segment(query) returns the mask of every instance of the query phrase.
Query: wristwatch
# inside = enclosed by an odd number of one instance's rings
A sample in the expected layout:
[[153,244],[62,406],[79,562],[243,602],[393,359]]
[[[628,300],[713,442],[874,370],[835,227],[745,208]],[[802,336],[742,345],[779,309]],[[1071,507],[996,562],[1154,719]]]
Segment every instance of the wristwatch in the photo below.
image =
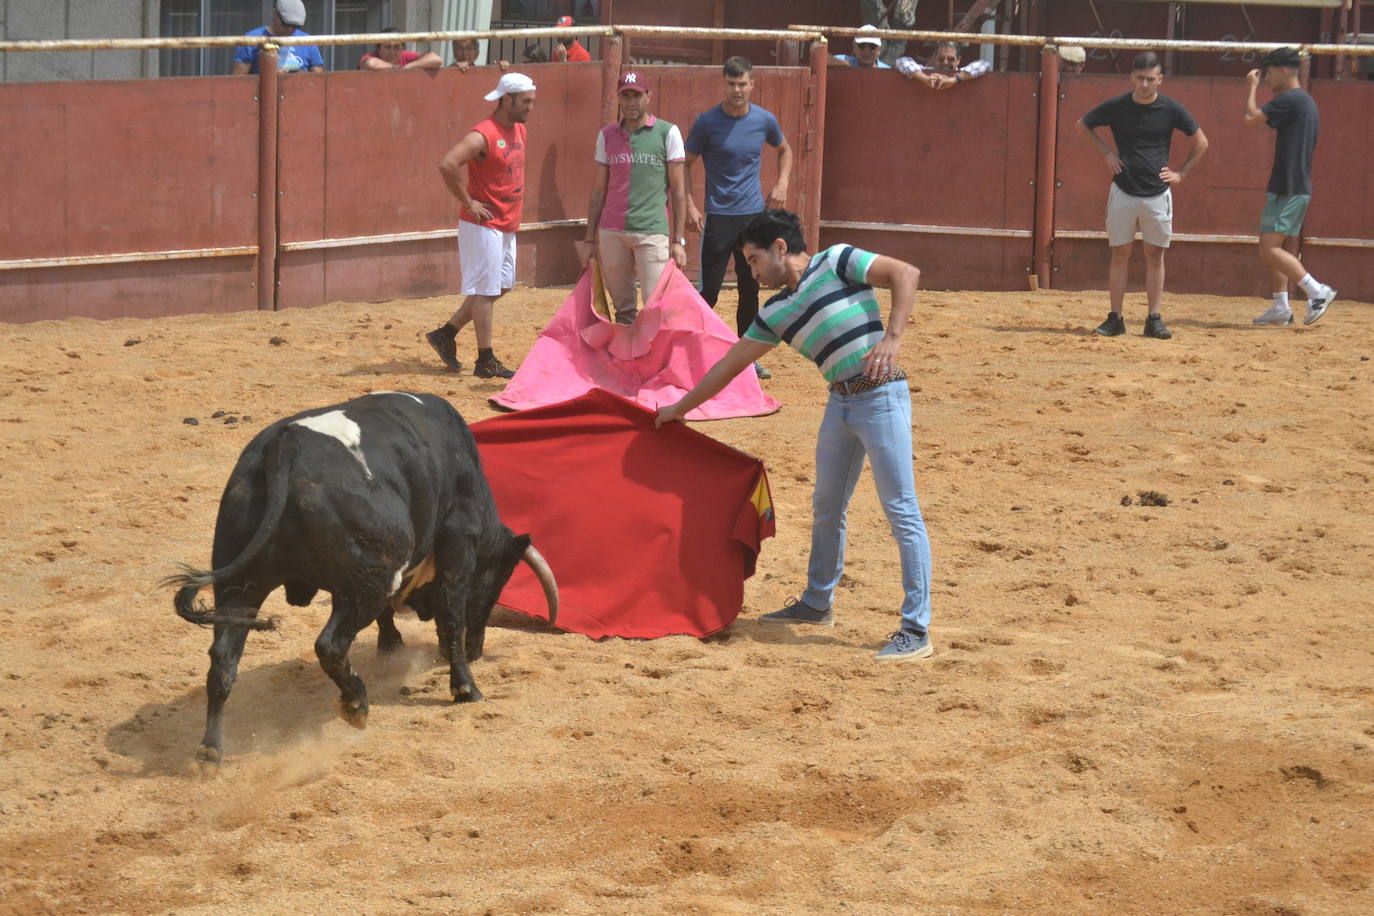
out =
[[686,247],[686,241],[685,237],[678,237],[673,239],[673,243]]

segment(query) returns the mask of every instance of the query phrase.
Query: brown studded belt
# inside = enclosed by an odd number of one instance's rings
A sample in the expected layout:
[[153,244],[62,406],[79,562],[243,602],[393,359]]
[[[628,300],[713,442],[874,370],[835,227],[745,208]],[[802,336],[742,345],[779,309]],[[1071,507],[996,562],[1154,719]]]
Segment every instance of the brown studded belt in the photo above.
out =
[[853,394],[869,390],[894,381],[907,379],[907,373],[902,368],[894,368],[881,378],[873,379],[862,375],[842,381],[831,382],[828,387],[830,391],[843,394]]

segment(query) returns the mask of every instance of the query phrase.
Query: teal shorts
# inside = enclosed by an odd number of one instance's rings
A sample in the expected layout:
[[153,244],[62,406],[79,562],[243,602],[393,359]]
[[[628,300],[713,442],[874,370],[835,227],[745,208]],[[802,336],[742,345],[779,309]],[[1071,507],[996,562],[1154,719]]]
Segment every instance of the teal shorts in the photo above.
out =
[[1288,237],[1295,237],[1299,235],[1312,195],[1278,195],[1268,193],[1260,224],[1260,233],[1278,233]]

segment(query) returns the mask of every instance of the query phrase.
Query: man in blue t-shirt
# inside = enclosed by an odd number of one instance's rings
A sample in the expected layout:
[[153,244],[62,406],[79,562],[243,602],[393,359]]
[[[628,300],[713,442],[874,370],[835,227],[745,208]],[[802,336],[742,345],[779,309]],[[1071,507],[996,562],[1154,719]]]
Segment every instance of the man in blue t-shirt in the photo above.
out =
[[[726,101],[696,117],[686,140],[687,216],[689,226],[701,234],[701,296],[714,309],[728,263],[733,255],[738,293],[736,318],[737,334],[742,337],[757,313],[759,288],[737,241],[741,230],[766,207],[759,180],[762,149],[765,143],[778,149],[778,179],[767,198],[767,208],[782,208],[786,201],[793,155],[774,115],[749,101],[753,86],[752,64],[746,57],[727,58],[723,67]],[[692,164],[699,158],[703,161],[705,176],[705,218],[697,208],[691,193]],[[760,377],[769,377],[766,369],[755,367]]]
[[[308,35],[301,28],[306,22],[306,10],[302,0],[275,0],[271,26],[260,27],[245,33],[252,36],[269,35],[277,37]],[[324,70],[324,62],[317,46],[313,45],[281,46],[278,55],[278,69],[282,71],[303,71],[320,72]],[[236,49],[231,71],[235,75],[258,73],[260,48],[256,46],[241,46]]]
[[[1290,279],[1309,296],[1304,324],[1313,324],[1322,317],[1338,292],[1317,280],[1292,253],[1284,249],[1285,240],[1298,238],[1312,194],[1311,172],[1320,119],[1315,101],[1300,86],[1301,55],[1296,49],[1284,47],[1270,52],[1261,60],[1261,67],[1247,73],[1248,93],[1244,122],[1248,126],[1274,128],[1277,134],[1265,208],[1261,216],[1259,242],[1261,258],[1271,275],[1272,306],[1251,321],[1257,325],[1291,325],[1294,317],[1287,297]],[[1257,106],[1256,92],[1262,81],[1274,95],[1264,106]]]

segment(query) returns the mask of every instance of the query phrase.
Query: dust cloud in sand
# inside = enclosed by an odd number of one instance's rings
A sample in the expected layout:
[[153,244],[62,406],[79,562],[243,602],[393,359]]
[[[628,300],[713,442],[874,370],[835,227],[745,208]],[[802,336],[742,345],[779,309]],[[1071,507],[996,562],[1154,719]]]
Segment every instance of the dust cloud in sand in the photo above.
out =
[[[454,298],[156,320],[66,321],[0,327],[0,913],[451,912],[1357,912],[1369,907],[1374,859],[1374,306],[1342,301],[1315,327],[1251,329],[1263,301],[1170,295],[1171,342],[1141,338],[1142,302],[1128,299],[1129,336],[1095,339],[1104,293],[923,293],[902,347],[913,393],[918,486],[934,549],[934,657],[880,668],[870,657],[897,623],[896,553],[866,473],[851,508],[849,557],[833,630],[793,632],[755,622],[804,586],[813,444],[825,393],[814,367],[782,349],[766,360],[781,413],[697,427],[766,461],[779,518],[737,624],[716,638],[594,642],[498,609],[475,675],[487,702],[451,705],[431,626],[402,617],[405,651],[379,658],[370,628],[352,652],[373,700],[367,731],[347,727],[312,650],[329,598],[295,609],[275,594],[263,612],[283,615],[280,631],[251,635],[226,715],[224,767],[218,780],[199,780],[192,759],[203,729],[208,632],[179,621],[158,581],[177,562],[206,563],[220,493],[237,454],[256,431],[277,417],[379,389],[437,392],[476,422],[497,384],[443,371],[420,335],[453,311]],[[566,293],[519,288],[498,306],[497,355],[516,364]],[[608,538],[606,557],[632,563],[633,548]],[[470,331],[458,355],[471,365]]]

